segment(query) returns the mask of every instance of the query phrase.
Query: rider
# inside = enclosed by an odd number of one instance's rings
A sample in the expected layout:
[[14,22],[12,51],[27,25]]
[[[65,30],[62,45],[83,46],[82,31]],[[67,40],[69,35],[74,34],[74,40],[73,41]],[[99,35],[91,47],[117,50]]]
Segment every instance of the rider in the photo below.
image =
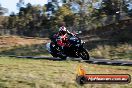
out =
[[66,45],[67,47],[67,41],[68,43],[67,39],[67,35],[71,35],[74,36],[76,35],[72,33],[67,30],[65,26],[65,25],[64,21],[62,24],[61,22],[61,25],[59,29],[59,32],[53,36],[59,39],[57,40],[56,41],[58,46],[60,46],[63,51],[63,49]]
[[69,35],[74,36],[76,35],[72,33],[66,29],[64,21],[61,25],[61,28],[60,26],[58,34],[62,41],[62,43],[66,43],[67,41],[67,36]]

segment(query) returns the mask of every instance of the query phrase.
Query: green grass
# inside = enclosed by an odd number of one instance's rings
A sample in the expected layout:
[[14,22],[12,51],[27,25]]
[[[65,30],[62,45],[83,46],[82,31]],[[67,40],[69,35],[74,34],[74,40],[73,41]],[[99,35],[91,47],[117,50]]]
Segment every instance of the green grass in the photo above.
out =
[[100,65],[90,64],[82,62],[81,63],[77,61],[56,61],[40,59],[31,59],[7,57],[0,57],[0,88],[130,88],[132,87],[132,83],[128,84],[87,84],[83,86],[78,85],[75,81],[77,70],[78,65],[82,64],[84,68],[87,72],[89,74],[128,74],[132,75],[132,67],[124,66],[114,66]]
[[[100,58],[109,59],[128,60],[132,60],[132,46],[129,44],[119,44],[115,46],[109,45],[105,45],[101,44],[103,45],[98,45],[97,47],[90,50],[89,52],[91,57]],[[0,55],[10,55],[25,56],[36,56],[45,55],[49,55],[48,51],[46,49],[45,44],[35,44],[37,45],[18,46],[10,47],[10,50],[9,48],[7,49],[0,49]]]
[[116,59],[121,60],[132,60],[132,45],[130,44],[119,44],[115,46],[107,45],[98,45],[97,48],[90,50],[90,55],[94,57],[98,57],[108,59],[114,59],[118,60]]
[[25,56],[30,56],[43,55],[48,55],[49,54],[47,50],[46,49],[45,44],[34,44],[36,45],[32,45],[28,46],[30,45],[22,46],[10,47],[10,49],[4,49],[0,51],[0,55],[12,55]]
[[[90,42],[90,41],[85,44],[85,48],[86,46],[89,50],[90,55],[91,57],[100,58],[109,59],[128,60],[132,60],[132,42],[127,43],[123,43],[123,44],[118,42],[104,41],[99,40],[99,41],[92,40],[92,42]],[[8,45],[10,44],[5,45],[3,44],[0,48],[0,55],[3,56],[11,55],[24,56],[36,56],[45,55],[49,55],[48,51],[46,50],[45,43],[46,43],[45,41],[42,45],[42,43],[40,44],[24,45],[15,45],[14,43],[14,46]],[[44,40],[47,41],[48,43],[48,40]],[[20,38],[19,36],[18,39]],[[36,39],[38,38],[33,38]],[[1,38],[3,38],[2,36]],[[17,40],[17,37],[16,38]]]

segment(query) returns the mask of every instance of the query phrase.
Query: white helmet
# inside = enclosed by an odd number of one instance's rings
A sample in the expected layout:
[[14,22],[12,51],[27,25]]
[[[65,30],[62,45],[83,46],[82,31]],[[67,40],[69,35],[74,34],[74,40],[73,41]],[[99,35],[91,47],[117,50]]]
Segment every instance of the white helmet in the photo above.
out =
[[61,28],[60,26],[59,33],[65,35],[67,32],[66,27],[62,26]]
[[62,31],[66,31],[66,27],[63,26],[59,28],[60,33]]

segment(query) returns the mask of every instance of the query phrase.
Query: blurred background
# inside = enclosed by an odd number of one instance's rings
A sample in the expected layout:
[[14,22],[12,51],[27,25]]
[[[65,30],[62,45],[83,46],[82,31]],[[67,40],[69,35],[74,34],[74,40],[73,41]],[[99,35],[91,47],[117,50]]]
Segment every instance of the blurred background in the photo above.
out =
[[[0,35],[3,36],[12,36],[27,37],[31,37],[48,38],[58,31],[59,25],[61,22],[65,22],[66,24],[67,29],[72,32],[75,31],[82,31],[82,34],[78,35],[86,42],[86,45],[85,45],[90,52],[92,56],[99,57],[97,58],[101,57],[113,59],[114,58],[118,59],[122,58],[126,59],[126,58],[130,60],[132,57],[132,35],[131,37],[132,31],[132,1],[130,0],[16,0],[12,1],[4,0],[0,0]],[[6,40],[5,42],[10,45]],[[3,41],[5,40],[0,40]],[[4,44],[6,43],[1,43]]]

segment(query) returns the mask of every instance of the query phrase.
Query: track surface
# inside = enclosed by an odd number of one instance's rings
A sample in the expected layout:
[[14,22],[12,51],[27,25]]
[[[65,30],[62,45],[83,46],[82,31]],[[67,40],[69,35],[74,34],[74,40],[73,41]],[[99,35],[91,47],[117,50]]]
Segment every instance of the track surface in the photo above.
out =
[[[128,66],[132,66],[132,61],[121,61],[115,60],[101,59],[96,59],[91,57],[89,60],[83,60],[79,58],[73,58],[75,59],[67,58],[68,59],[69,59],[77,61],[89,63],[93,64],[97,64],[110,65],[117,65]],[[51,56],[13,56],[11,57],[23,58],[36,59],[45,59],[57,61],[63,61],[59,58],[55,58]]]

